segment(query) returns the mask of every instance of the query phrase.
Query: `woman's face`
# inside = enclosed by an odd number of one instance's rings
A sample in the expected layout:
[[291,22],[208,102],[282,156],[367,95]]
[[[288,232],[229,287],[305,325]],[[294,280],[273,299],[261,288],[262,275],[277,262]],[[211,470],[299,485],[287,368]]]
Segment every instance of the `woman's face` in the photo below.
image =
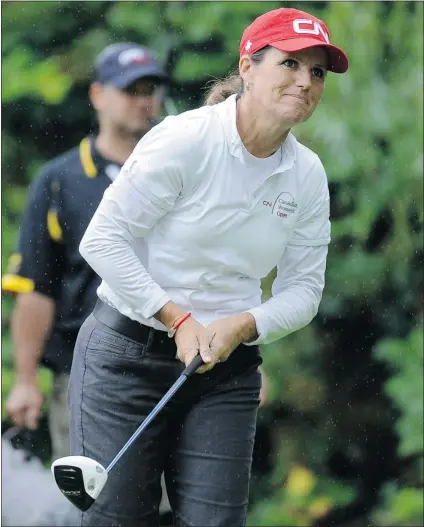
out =
[[324,89],[328,63],[327,53],[322,47],[315,47],[292,53],[287,53],[271,47],[267,51],[259,64],[254,64],[249,56],[245,56],[240,59],[240,72],[245,83],[249,82],[249,88],[245,94],[253,105],[257,107],[259,113],[263,112],[274,119],[279,119],[286,126],[291,127],[307,120],[312,114],[319,102]]

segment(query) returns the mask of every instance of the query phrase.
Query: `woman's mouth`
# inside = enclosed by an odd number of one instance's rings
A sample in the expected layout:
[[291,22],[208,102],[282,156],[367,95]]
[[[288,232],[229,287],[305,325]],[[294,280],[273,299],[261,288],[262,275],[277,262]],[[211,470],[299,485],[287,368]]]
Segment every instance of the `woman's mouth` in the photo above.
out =
[[300,96],[302,95],[292,94],[284,94],[300,100],[304,102],[305,103],[307,103],[308,102],[306,97]]

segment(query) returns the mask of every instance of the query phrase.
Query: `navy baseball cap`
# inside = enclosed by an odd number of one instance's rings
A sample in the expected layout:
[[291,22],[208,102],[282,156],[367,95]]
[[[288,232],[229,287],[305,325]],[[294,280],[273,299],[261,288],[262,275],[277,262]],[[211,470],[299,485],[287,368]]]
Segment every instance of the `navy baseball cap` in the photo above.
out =
[[167,76],[148,49],[135,43],[117,43],[109,46],[100,53],[95,62],[95,80],[100,83],[105,84],[110,84],[119,89],[125,88],[138,79],[145,77],[155,77],[159,79],[163,82],[167,81]]

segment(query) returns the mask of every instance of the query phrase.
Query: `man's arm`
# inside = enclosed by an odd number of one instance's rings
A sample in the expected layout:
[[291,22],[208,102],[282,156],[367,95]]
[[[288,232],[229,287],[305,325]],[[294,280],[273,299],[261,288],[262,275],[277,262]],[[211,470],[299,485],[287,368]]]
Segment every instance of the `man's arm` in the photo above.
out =
[[36,428],[41,409],[43,398],[37,383],[37,372],[46,341],[52,328],[55,314],[55,300],[59,286],[63,259],[63,245],[60,238],[60,225],[56,222],[54,231],[51,227],[52,214],[58,219],[54,201],[51,197],[52,184],[49,174],[45,172],[40,175],[30,190],[28,202],[21,223],[17,252],[10,257],[10,266],[2,280],[2,291],[16,294],[16,302],[11,321],[11,327],[16,377],[15,384],[8,398],[6,408],[10,417],[18,427]]
[[14,357],[17,382],[22,382],[35,381],[38,367],[45,343],[49,335],[53,324],[55,309],[55,302],[50,298],[35,291],[28,293],[24,293],[18,294],[11,321],[11,329],[13,346],[15,351],[15,357]]
[[14,311],[12,315],[11,324],[12,339],[14,351],[14,358],[16,377],[15,384],[8,398],[6,405],[6,410],[16,426],[22,428],[26,427],[32,429],[37,428],[43,402],[43,398],[37,383],[37,376],[38,368],[45,342],[50,332],[54,320],[55,304],[53,300],[37,292],[18,294]]

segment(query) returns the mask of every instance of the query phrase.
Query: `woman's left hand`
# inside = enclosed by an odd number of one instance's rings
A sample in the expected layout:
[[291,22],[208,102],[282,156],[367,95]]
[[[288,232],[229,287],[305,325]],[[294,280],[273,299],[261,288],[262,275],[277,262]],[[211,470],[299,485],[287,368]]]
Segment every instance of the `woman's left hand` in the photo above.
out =
[[234,350],[243,342],[254,339],[256,335],[256,326],[254,317],[249,313],[243,313],[217,320],[211,323],[207,328],[212,337],[210,344],[210,350],[213,358],[211,363],[209,363],[204,371],[211,369],[217,362],[225,362]]

